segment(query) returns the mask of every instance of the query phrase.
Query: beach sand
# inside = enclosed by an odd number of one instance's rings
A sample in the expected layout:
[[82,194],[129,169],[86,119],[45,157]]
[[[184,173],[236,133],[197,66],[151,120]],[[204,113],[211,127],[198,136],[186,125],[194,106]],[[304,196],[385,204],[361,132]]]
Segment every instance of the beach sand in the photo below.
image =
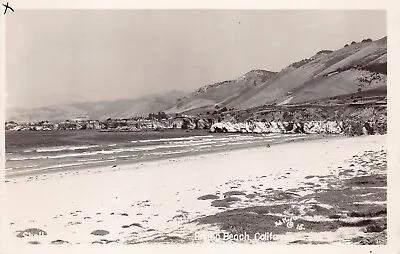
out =
[[[354,187],[352,179],[372,176],[372,186],[368,186],[366,193],[351,196],[374,198],[360,198],[361,205],[374,204],[380,212],[368,218],[386,220],[386,178],[383,184],[375,184],[380,175],[386,177],[386,135],[382,136],[346,137],[298,142],[193,156],[150,162],[93,168],[79,171],[61,172],[10,178],[6,184],[6,211],[9,231],[7,243],[11,246],[27,243],[35,244],[125,244],[165,242],[169,243],[220,242],[224,233],[246,233],[247,226],[239,224],[255,216],[251,223],[261,224],[257,220],[272,224],[260,229],[270,228],[270,232],[278,236],[273,242],[279,244],[310,242],[333,243],[349,242],[356,237],[367,237],[370,232],[364,230],[368,223],[351,225],[363,216],[348,216],[340,221],[348,226],[324,229],[308,222],[321,220],[326,225],[336,225],[340,217],[329,212],[337,212],[327,200],[324,205],[316,195],[334,189],[340,191],[346,186],[352,190],[360,190],[365,181]],[[226,216],[232,216],[232,212],[238,211],[237,221],[243,214],[244,209],[254,207],[269,207],[268,213],[249,210],[243,221],[226,223]],[[282,219],[291,216],[294,206],[297,210],[297,217],[292,221],[294,226],[290,232],[275,224],[278,218]],[[330,213],[311,213],[308,209],[310,204],[315,208],[317,203]],[[302,221],[303,226],[294,230]],[[384,229],[371,231],[382,233]]]

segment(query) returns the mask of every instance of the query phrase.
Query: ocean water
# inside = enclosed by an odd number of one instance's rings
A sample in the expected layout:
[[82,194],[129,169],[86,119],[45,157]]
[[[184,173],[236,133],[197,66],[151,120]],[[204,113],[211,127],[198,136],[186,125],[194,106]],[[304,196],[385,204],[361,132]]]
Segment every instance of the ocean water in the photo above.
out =
[[186,133],[180,137],[178,133],[166,133],[162,135],[135,135],[125,134],[109,133],[102,133],[101,136],[85,135],[75,133],[48,134],[44,137],[40,137],[41,133],[32,133],[32,137],[27,133],[6,135],[6,176],[42,173],[57,170],[71,170],[104,165],[117,165],[123,163],[146,161],[193,154],[242,148],[252,146],[271,144],[284,142],[299,139],[307,139],[310,135],[303,134],[214,134],[202,132],[201,135]]

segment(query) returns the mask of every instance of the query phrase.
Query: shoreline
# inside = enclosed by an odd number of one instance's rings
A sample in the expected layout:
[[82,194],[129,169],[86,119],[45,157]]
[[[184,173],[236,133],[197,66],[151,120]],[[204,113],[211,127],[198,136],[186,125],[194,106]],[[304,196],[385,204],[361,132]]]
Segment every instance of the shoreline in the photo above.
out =
[[[75,244],[181,243],[194,242],[194,233],[200,242],[208,242],[207,237],[211,233],[229,233],[223,230],[224,221],[218,221],[225,215],[229,216],[237,209],[244,209],[246,219],[264,210],[266,206],[275,211],[274,216],[285,216],[288,207],[284,205],[290,197],[300,195],[299,201],[304,200],[321,199],[314,191],[335,190],[335,182],[324,182],[324,175],[342,181],[356,174],[373,174],[374,165],[386,159],[382,153],[386,146],[386,136],[342,137],[285,143],[280,145],[254,147],[207,154],[190,156],[136,164],[122,165],[116,170],[106,167],[98,168],[91,171],[71,172],[43,175],[25,181],[22,177],[15,182],[7,183],[7,214],[10,243]],[[311,240],[318,236],[326,236],[328,242],[342,241],[353,235],[366,236],[359,228],[349,227],[340,233],[326,232],[322,233],[306,232]],[[278,243],[285,243],[304,239],[304,234],[285,233],[275,229],[274,234],[281,234]],[[307,229],[311,231],[315,222],[304,222]],[[244,225],[251,225],[258,221],[256,217]],[[18,237],[20,233],[37,235]],[[374,155],[381,159],[367,159]],[[308,215],[301,220],[309,221]],[[195,222],[200,219],[204,220],[200,224]],[[47,235],[38,235],[42,230]],[[356,165],[348,168],[350,163]],[[278,217],[270,217],[270,221]],[[372,154],[367,151],[377,151]]]
[[143,158],[139,160],[131,161],[122,161],[117,163],[114,161],[108,162],[104,162],[100,164],[92,164],[80,166],[75,166],[65,169],[59,168],[40,170],[35,171],[19,172],[12,174],[12,172],[8,173],[8,175],[6,170],[5,180],[8,180],[20,177],[43,175],[44,174],[50,174],[64,172],[77,171],[114,166],[115,165],[119,166],[126,165],[134,165],[146,162],[159,161],[189,157],[215,153],[226,152],[235,150],[248,149],[260,147],[267,145],[280,145],[288,143],[297,142],[302,142],[316,140],[327,139],[346,138],[346,136],[339,134],[323,134],[325,135],[317,134],[308,134],[305,136],[300,136],[293,139],[287,138],[290,140],[279,140],[275,142],[265,141],[261,141],[260,143],[252,144],[243,144],[230,147],[225,147],[215,148],[215,147],[211,150],[191,152],[181,154],[177,154],[163,155],[156,158]]

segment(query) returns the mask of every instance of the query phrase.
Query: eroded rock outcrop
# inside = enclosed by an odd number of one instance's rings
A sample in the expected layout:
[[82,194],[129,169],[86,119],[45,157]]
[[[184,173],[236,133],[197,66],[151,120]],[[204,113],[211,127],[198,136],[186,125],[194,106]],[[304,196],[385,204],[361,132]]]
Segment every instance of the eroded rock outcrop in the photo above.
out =
[[386,134],[386,121],[372,121],[348,120],[346,121],[314,121],[296,122],[276,121],[268,122],[250,121],[238,123],[222,122],[214,123],[210,128],[210,132],[217,132],[221,133],[225,132],[234,133],[294,133],[317,134],[344,134],[354,136],[363,135]]
[[211,126],[211,124],[207,121],[203,119],[197,119],[197,121],[195,121],[196,127],[196,129],[209,129]]
[[250,122],[235,123],[225,122],[214,123],[210,128],[210,132],[219,132],[242,133],[305,133],[310,134],[317,133],[321,133],[338,134],[343,133],[343,126],[342,122],[330,121],[320,121],[298,122],[299,123],[293,122]]
[[196,124],[194,120],[190,118],[183,118],[182,121],[183,119],[183,123],[181,128],[184,129],[188,129],[192,130],[196,128]]

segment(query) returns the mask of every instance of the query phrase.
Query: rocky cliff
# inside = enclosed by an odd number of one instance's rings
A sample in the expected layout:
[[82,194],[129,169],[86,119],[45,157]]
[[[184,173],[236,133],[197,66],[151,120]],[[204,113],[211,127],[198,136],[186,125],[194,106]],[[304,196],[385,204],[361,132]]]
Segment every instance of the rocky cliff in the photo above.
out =
[[377,123],[368,121],[364,122],[320,121],[296,122],[255,122],[250,121],[238,123],[224,122],[215,123],[210,127],[210,132],[223,133],[294,133],[317,134],[337,134],[360,135],[384,134],[386,131]]

